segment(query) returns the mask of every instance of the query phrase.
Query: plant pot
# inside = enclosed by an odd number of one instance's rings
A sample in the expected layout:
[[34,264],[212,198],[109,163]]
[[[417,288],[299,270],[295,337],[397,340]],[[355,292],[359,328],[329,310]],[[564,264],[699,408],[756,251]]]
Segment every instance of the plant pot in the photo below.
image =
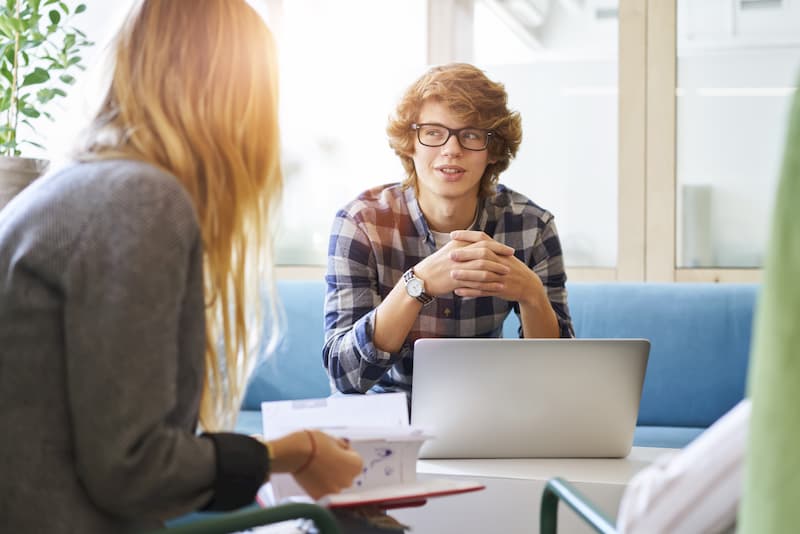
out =
[[0,157],[0,211],[17,194],[23,189],[46,171],[49,165],[49,160],[7,156],[9,157]]

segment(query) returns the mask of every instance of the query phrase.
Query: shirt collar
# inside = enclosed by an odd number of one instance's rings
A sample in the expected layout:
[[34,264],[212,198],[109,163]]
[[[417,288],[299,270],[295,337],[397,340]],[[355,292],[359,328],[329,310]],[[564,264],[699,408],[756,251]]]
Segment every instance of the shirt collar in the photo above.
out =
[[[435,247],[435,241],[425,218],[419,205],[415,190],[412,185],[403,189],[404,198],[407,205],[409,214],[418,235],[424,238],[430,245]],[[479,197],[477,218],[473,228],[483,231],[491,224],[492,228],[498,217],[498,207],[497,202],[500,191],[498,190],[492,197]]]

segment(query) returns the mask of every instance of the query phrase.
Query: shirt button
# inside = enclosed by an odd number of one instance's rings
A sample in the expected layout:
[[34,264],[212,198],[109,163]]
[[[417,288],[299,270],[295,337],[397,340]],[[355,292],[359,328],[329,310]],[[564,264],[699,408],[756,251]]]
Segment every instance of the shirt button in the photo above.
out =
[[450,308],[445,308],[443,313],[444,313],[445,316],[448,317],[452,314],[452,312]]

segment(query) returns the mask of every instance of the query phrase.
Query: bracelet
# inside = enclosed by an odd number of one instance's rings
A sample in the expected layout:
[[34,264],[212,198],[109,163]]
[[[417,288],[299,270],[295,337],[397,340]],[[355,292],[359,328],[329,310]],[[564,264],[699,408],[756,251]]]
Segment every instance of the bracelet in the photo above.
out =
[[297,469],[292,473],[295,475],[299,474],[306,470],[312,462],[316,455],[316,444],[315,439],[311,431],[305,428],[304,432],[308,435],[311,445],[311,450],[305,462]]

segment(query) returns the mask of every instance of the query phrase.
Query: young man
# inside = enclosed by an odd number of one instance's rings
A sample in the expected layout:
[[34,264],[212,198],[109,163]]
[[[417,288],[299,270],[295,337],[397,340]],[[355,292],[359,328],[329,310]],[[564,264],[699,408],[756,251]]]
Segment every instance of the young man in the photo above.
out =
[[336,389],[344,393],[411,391],[414,340],[426,337],[501,337],[503,321],[512,309],[521,317],[520,337],[569,337],[574,336],[568,309],[561,246],[551,214],[520,194],[498,184],[499,174],[507,168],[522,139],[519,113],[508,111],[506,89],[469,64],[453,64],[432,68],[407,90],[387,128],[390,144],[400,158],[409,177],[402,183],[377,187],[363,193],[337,213],[332,229],[327,273],[325,365]]

